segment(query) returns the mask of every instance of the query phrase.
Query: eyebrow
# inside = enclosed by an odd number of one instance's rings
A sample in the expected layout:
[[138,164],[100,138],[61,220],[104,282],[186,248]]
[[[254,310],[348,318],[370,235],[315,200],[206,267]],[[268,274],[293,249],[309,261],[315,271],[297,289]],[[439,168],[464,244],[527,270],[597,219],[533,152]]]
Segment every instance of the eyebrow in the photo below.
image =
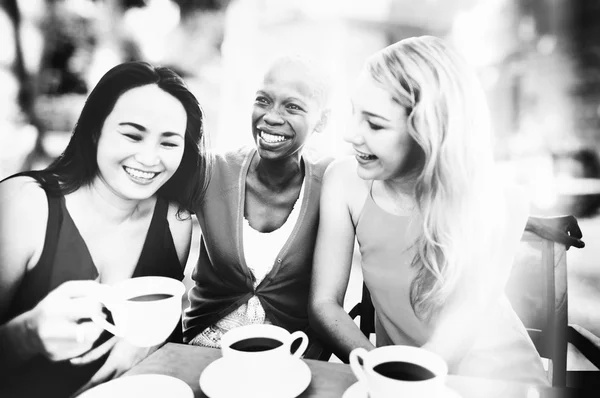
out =
[[[298,97],[292,96],[286,96],[284,102],[297,102],[304,106],[307,106],[306,101]],[[266,92],[261,89],[258,89],[255,95],[262,95],[267,97],[272,100],[272,95],[267,92]]]
[[[136,123],[130,122],[123,122],[118,124],[120,125],[118,126],[130,126],[142,132],[147,132],[147,129],[143,126]],[[169,131],[167,131],[160,134],[165,137],[178,137],[183,139],[184,138],[181,134]]]
[[118,126],[130,126],[136,128],[136,129],[144,132],[147,131],[146,128],[136,123],[130,122],[123,122],[118,124],[120,125]]
[[388,122],[390,122],[392,121],[380,115],[370,112],[366,111],[362,111],[361,113],[367,116],[372,117],[378,118]]

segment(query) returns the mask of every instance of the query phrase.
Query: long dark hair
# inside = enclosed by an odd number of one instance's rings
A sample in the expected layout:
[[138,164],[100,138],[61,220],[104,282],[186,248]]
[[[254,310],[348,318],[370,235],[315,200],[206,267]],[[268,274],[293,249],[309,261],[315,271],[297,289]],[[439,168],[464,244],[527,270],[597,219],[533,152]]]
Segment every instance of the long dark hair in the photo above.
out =
[[[195,96],[190,92],[182,78],[169,68],[163,67],[155,67],[145,62],[135,61],[120,64],[112,68],[103,76],[87,98],[70,140],[65,150],[53,163],[40,173],[43,185],[48,194],[63,195],[73,192],[82,186],[90,184],[98,172],[97,156],[97,147],[103,125],[118,99],[126,91],[145,85],[154,84],[180,101],[184,108],[187,116],[187,124],[185,134],[185,147],[181,163],[174,175],[158,190],[157,195],[178,204],[180,213],[185,210],[191,212],[195,204],[202,199],[207,186],[210,173],[210,158],[208,154],[206,140],[203,129],[203,112]],[[45,183],[49,177],[58,180],[58,185]]]

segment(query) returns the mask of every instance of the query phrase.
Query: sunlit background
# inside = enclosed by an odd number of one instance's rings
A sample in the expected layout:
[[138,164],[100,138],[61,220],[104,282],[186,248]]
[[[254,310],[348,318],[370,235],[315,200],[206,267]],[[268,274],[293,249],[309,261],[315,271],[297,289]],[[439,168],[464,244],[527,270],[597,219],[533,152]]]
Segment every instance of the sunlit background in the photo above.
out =
[[331,71],[335,90],[333,118],[326,131],[311,138],[309,150],[338,157],[349,150],[341,138],[346,125],[348,105],[347,94],[366,56],[402,38],[429,33],[448,39],[476,69],[487,94],[493,119],[496,159],[508,175],[531,193],[533,214],[548,215],[569,213],[578,216],[588,245],[584,250],[569,250],[570,315],[573,320],[600,336],[600,272],[599,265],[600,218],[596,215],[600,200],[600,24],[600,2],[594,0],[152,0],[0,0],[0,179],[18,171],[44,167],[63,150],[89,90],[108,69],[121,61],[139,59],[171,67],[183,76],[207,113],[206,128],[213,148],[222,150],[251,143],[250,114],[257,79],[269,59],[283,52],[304,54],[317,59]]

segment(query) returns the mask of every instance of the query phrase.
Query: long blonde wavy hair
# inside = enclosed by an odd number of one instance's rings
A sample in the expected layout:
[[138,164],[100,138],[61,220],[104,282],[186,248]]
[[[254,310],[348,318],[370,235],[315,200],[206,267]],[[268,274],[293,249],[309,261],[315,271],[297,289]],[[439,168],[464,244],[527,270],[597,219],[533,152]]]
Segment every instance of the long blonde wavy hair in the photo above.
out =
[[454,292],[461,275],[468,267],[481,265],[472,263],[481,256],[472,256],[476,246],[488,229],[483,225],[492,195],[489,181],[493,158],[488,110],[484,94],[475,74],[457,53],[437,37],[423,36],[403,40],[387,47],[369,58],[366,65],[373,78],[391,93],[393,99],[408,110],[407,128],[415,144],[410,158],[413,162],[413,168],[404,171],[412,177],[414,184],[414,195],[420,215],[421,231],[414,244],[415,254],[412,265],[417,271],[411,286],[410,299],[413,310],[420,319],[431,321]]

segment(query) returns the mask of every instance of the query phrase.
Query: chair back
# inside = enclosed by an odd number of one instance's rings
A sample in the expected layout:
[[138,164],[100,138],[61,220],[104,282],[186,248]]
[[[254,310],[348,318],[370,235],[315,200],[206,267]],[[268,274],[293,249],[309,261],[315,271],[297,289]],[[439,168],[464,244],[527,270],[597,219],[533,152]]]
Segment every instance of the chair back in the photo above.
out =
[[526,230],[522,237],[520,244],[506,288],[506,293],[515,311],[525,326],[540,356],[549,360],[548,367],[548,377],[553,386],[564,386],[566,381],[567,339],[568,315],[566,252],[566,247],[559,243],[545,239]]

